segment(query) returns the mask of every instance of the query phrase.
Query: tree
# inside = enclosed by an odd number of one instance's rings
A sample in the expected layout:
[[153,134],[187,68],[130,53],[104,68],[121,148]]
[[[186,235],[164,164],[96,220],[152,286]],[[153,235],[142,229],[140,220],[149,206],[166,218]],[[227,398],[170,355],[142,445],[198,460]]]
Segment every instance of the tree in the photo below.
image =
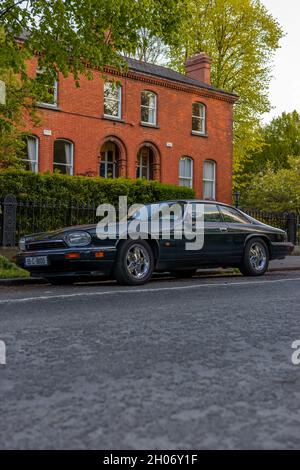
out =
[[142,28],[139,33],[138,45],[136,49],[135,53],[128,53],[129,56],[141,61],[153,63],[157,63],[161,64],[166,63],[168,54],[168,48],[162,39],[159,37],[150,33],[147,28]]
[[[39,50],[39,65],[51,73],[59,71],[64,75],[72,73],[77,80],[81,73],[87,73],[86,64],[103,70],[104,66],[124,67],[125,65],[119,53],[124,50],[134,54],[139,44],[139,32],[145,27],[149,33],[162,39],[168,44],[174,44],[176,33],[185,9],[186,0],[90,0],[70,1],[58,0],[49,2],[48,0],[3,0],[0,12],[0,24],[6,32],[6,40],[0,53],[0,63],[9,62],[15,72],[25,72],[24,58],[32,57],[35,52]],[[24,35],[26,31],[26,41],[21,51],[16,43],[15,38]]]
[[268,211],[280,212],[289,211],[295,211],[300,212],[300,156],[288,157],[288,164],[289,168],[283,168],[276,172],[269,164],[264,173],[258,173],[254,175],[247,193],[243,195],[243,206]]
[[260,132],[261,139],[264,143],[263,147],[257,152],[253,152],[250,160],[245,166],[245,173],[248,174],[263,172],[268,164],[274,171],[289,167],[289,163],[288,159],[289,155],[300,155],[300,116],[296,110],[291,113],[287,113],[283,112],[279,117],[275,118],[268,124],[261,127]]
[[[119,52],[126,51],[132,55],[140,45],[140,31],[145,27],[152,37],[158,37],[167,44],[175,44],[178,37],[176,33],[184,13],[186,0],[38,0],[1,0],[0,12],[0,79],[10,80],[10,84],[7,88],[8,105],[0,105],[0,133],[6,154],[16,155],[18,148],[17,127],[21,127],[22,113],[34,108],[35,102],[47,83],[52,83],[60,72],[64,77],[72,74],[78,87],[81,73],[92,79],[94,68],[103,71],[106,65],[122,70],[126,69],[126,63]],[[38,68],[43,70],[43,79],[38,82],[28,75],[27,62],[37,54]],[[11,106],[17,93],[19,97],[19,108],[16,102]],[[19,122],[13,128],[13,123],[15,119]],[[21,37],[23,42],[17,41]],[[12,143],[16,141],[16,148]]]
[[[24,112],[30,115],[32,120],[36,125],[38,122],[38,117],[35,115],[32,103],[32,99],[28,99],[28,96],[33,95],[33,91],[27,82],[23,83],[20,79],[11,69],[3,70],[0,69],[0,78],[6,85],[6,101],[5,106],[0,104],[0,169],[6,169],[12,167],[20,167],[20,158],[23,153],[25,144],[24,139],[26,132],[23,116]],[[1,37],[0,39],[0,47],[1,45]]]
[[204,51],[212,57],[212,85],[239,94],[241,100],[235,105],[234,126],[234,171],[235,181],[243,169],[244,161],[247,160],[250,151],[257,150],[262,144],[261,138],[257,132],[260,116],[270,109],[268,90],[270,78],[271,61],[274,52],[279,46],[279,41],[283,34],[282,30],[277,22],[266,9],[259,0],[190,0],[187,13],[184,19],[179,39],[180,45],[171,47],[171,65],[179,70],[184,72],[184,64],[187,58],[197,52]]

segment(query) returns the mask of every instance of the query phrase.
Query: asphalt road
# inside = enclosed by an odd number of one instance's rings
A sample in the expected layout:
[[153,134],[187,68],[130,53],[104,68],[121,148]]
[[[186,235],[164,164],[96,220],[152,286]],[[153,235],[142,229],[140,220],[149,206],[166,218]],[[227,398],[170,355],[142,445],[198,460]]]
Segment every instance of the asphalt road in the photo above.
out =
[[120,287],[113,283],[82,285],[70,287],[33,286],[0,288],[0,340],[5,340],[7,351],[7,365],[0,367],[0,449],[243,449],[300,449],[300,367],[292,364],[292,342],[300,338],[300,272],[270,273],[260,280],[237,277],[197,278],[187,281],[157,280],[142,288]]

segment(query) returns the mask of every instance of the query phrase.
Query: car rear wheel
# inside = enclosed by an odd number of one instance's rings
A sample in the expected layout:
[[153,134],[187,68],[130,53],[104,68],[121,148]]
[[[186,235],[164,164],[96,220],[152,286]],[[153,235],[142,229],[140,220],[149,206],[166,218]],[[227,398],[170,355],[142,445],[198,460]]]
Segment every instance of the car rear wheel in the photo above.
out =
[[269,252],[268,248],[266,244],[263,240],[259,238],[255,238],[248,241],[245,247],[243,259],[240,268],[241,274],[248,276],[258,276],[263,275],[267,271],[269,263]]
[[151,277],[154,267],[154,258],[153,253],[149,245],[143,240],[132,241],[134,240],[128,240],[123,243],[118,250],[117,257],[114,269],[114,275],[119,284],[126,285],[141,285],[147,282]]

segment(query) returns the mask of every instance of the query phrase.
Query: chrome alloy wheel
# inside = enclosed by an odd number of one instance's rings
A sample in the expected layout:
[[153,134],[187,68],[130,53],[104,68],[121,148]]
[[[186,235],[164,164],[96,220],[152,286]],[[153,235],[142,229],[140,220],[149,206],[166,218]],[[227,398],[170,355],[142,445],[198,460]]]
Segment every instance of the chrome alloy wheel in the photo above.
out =
[[261,271],[265,268],[267,260],[266,250],[265,250],[264,246],[258,243],[253,243],[253,245],[251,245],[249,254],[250,258],[250,262],[253,269],[257,271]]
[[141,279],[147,275],[149,271],[150,267],[150,259],[149,255],[144,247],[137,244],[135,244],[130,247],[128,251],[127,250],[126,263],[127,269],[130,274],[137,279]]

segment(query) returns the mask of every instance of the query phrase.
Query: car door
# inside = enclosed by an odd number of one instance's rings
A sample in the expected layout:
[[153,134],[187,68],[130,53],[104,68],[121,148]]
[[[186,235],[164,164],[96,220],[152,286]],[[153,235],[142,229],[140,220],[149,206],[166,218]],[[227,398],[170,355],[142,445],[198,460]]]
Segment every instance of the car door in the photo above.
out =
[[228,250],[226,245],[227,241],[227,234],[228,228],[223,220],[217,204],[213,203],[192,203],[192,207],[193,231],[195,231],[197,224],[197,215],[196,204],[202,204],[204,207],[204,235],[203,246],[201,249],[197,250],[186,251],[185,256],[190,259],[191,264],[199,266],[212,265],[218,266],[223,264],[226,260],[226,254]]
[[159,210],[153,214],[151,223],[154,223],[151,227],[155,226],[156,228],[152,234],[159,242],[160,262],[169,266],[178,263],[184,262],[184,240],[182,236],[182,229],[183,225],[182,220],[184,213],[184,204],[180,202],[179,203],[173,202],[175,203],[163,203],[159,204]]
[[244,247],[246,238],[248,234],[253,232],[253,225],[243,213],[236,209],[230,206],[219,205],[220,210],[224,221],[227,227],[226,238],[227,255],[230,262],[238,262],[243,255]]

